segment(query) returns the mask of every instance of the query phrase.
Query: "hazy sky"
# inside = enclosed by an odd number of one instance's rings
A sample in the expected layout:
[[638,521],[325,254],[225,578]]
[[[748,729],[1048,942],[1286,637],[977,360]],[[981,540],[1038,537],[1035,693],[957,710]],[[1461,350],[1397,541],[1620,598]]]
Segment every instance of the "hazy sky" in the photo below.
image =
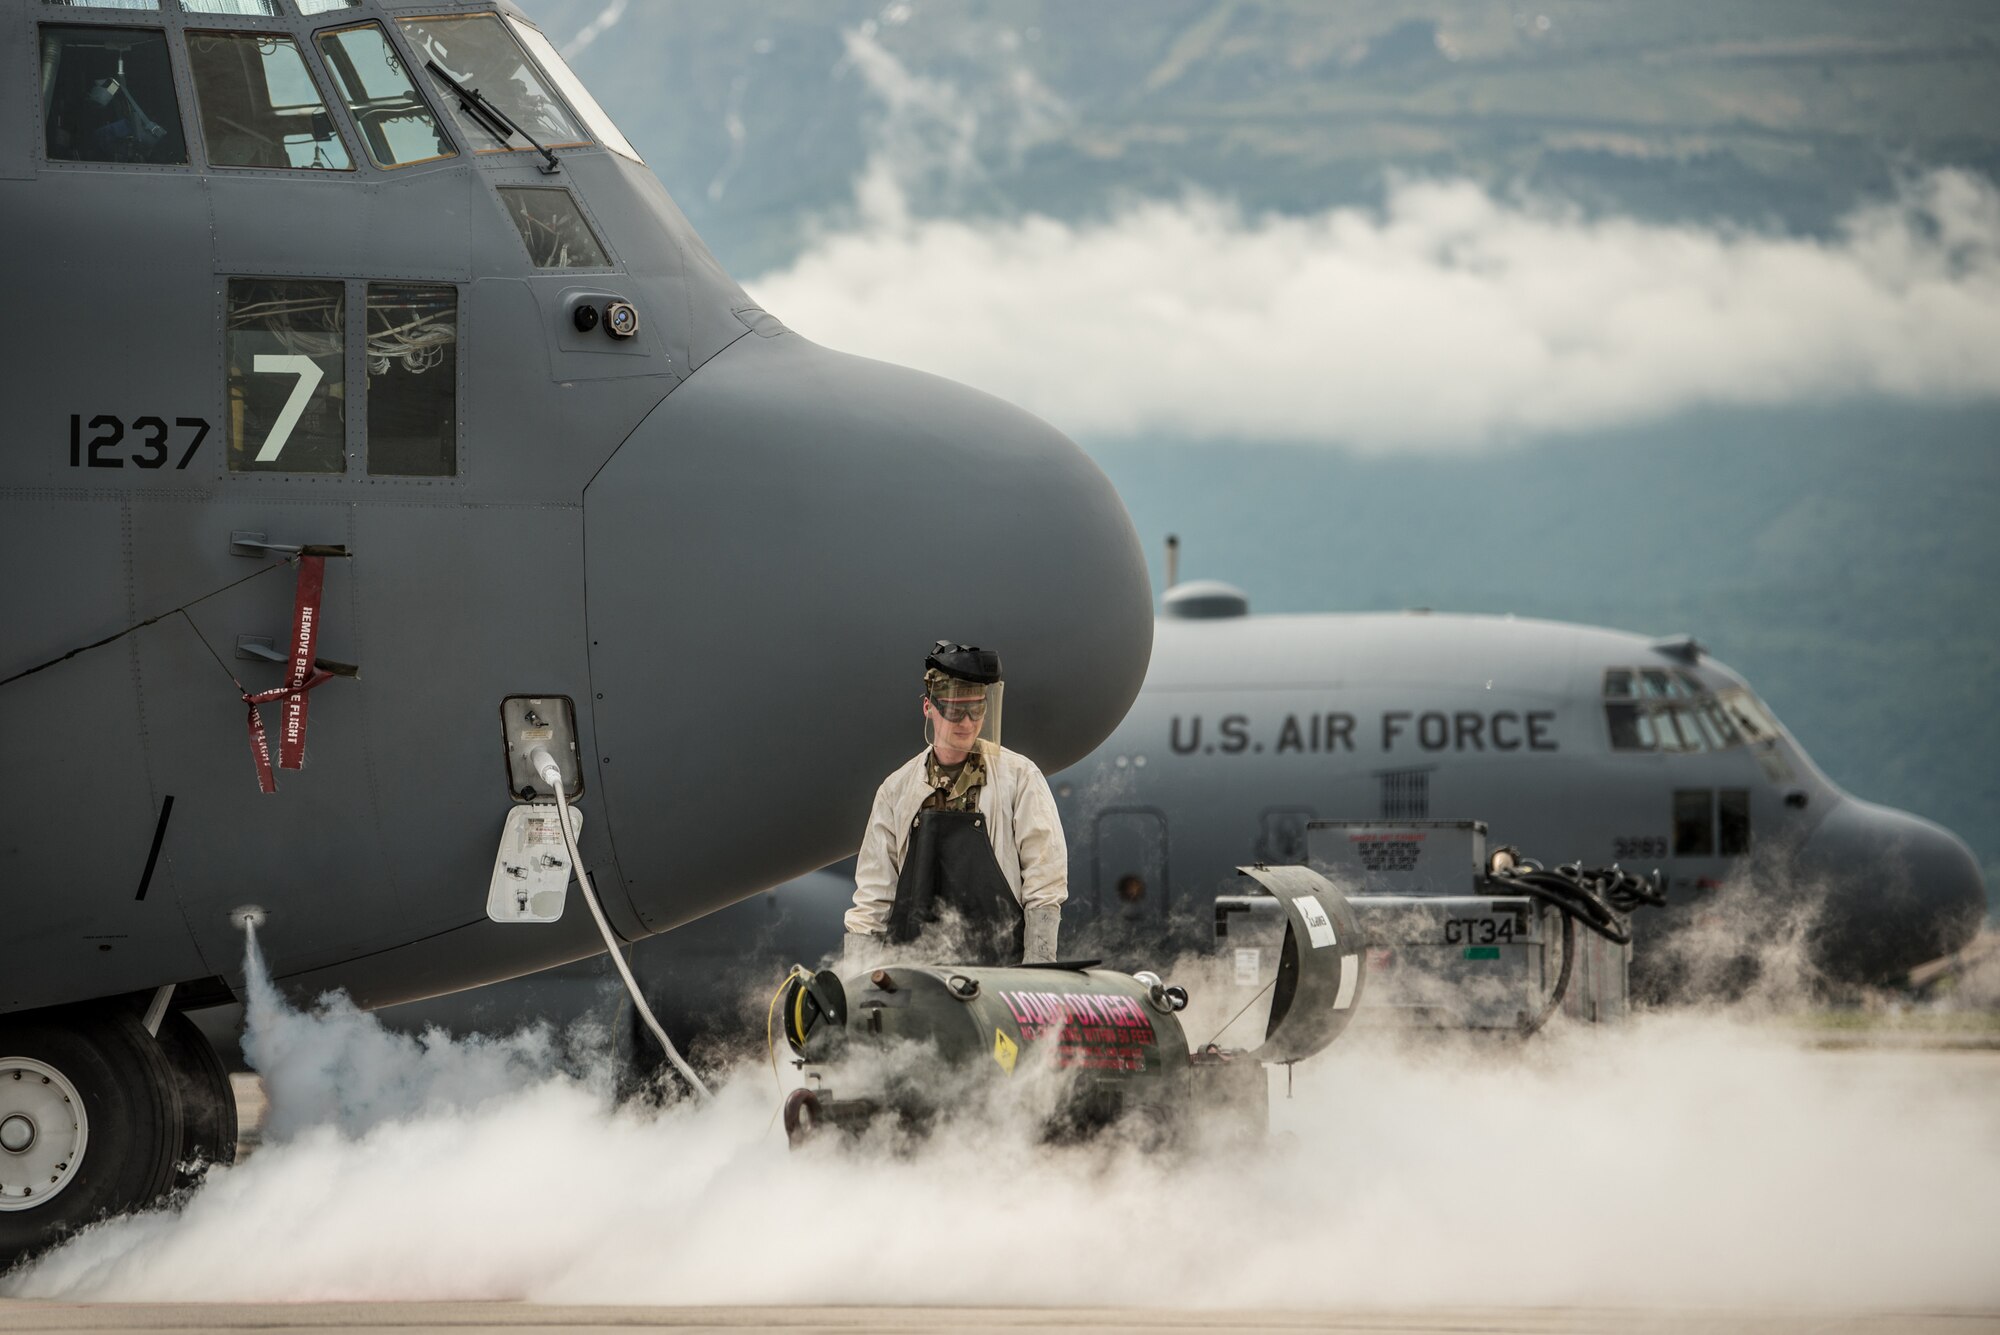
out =
[[[831,346],[933,371],[1019,402],[1072,434],[1343,442],[1368,449],[1473,445],[1546,432],[1623,425],[1703,404],[1792,405],[1873,393],[1930,401],[1995,395],[2000,377],[2000,194],[1971,176],[1939,173],[1914,183],[1901,199],[1855,213],[1834,242],[1583,217],[1546,201],[1498,199],[1472,184],[1413,183],[1394,190],[1385,209],[1250,218],[1207,198],[1137,204],[1102,223],[1074,225],[1038,217],[993,224],[911,219],[892,208],[866,210],[860,228],[823,236],[787,269],[750,280],[751,294],[801,333]],[[876,200],[896,198],[888,179],[865,183]]]
[[1672,225],[1586,215],[1552,198],[1496,195],[1467,181],[1409,180],[1391,189],[1383,206],[1256,217],[1202,194],[1135,200],[1103,220],[1079,223],[1032,215],[996,221],[922,215],[909,200],[983,171],[972,143],[996,114],[1031,128],[1061,116],[1039,84],[1015,85],[1002,112],[940,78],[913,74],[868,34],[847,34],[848,57],[875,97],[872,152],[837,223],[807,224],[812,239],[788,267],[747,279],[752,295],[799,332],[831,346],[926,369],[1015,400],[1072,434],[1341,443],[1367,450],[1456,447],[1653,420],[1702,404],[1785,406],[1875,394],[1926,402],[1996,397],[2000,384],[2000,194],[1987,179],[1954,171],[1911,176],[1897,196],[1859,207],[1825,240],[1733,226]]

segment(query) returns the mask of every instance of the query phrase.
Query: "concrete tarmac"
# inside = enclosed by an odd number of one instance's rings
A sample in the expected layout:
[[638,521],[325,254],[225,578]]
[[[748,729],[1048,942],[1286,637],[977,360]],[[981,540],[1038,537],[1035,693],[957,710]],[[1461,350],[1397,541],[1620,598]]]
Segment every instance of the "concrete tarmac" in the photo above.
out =
[[[510,1302],[227,1304],[43,1302],[0,1299],[0,1335],[109,1335],[113,1332],[353,1332],[357,1335],[414,1335],[425,1331],[458,1335],[568,1335],[655,1330],[683,1332],[766,1330],[790,1333],[880,1331],[1002,1332],[1019,1335],[1047,1332],[1202,1332],[1218,1335],[1300,1331],[1373,1332],[1394,1335],[1581,1335],[1599,1332],[1724,1335],[1970,1335],[2000,1331],[2000,1307],[1840,1311],[1725,1309],[1475,1307],[1297,1311],[1293,1310],[986,1307],[685,1307],[557,1306]],[[1858,1080],[1968,1090],[2000,1107],[2000,1050],[1931,1041],[1912,1047],[1867,1040],[1826,1045],[1825,1060]],[[265,1109],[262,1087],[253,1075],[235,1078],[243,1129],[242,1153],[255,1153]]]

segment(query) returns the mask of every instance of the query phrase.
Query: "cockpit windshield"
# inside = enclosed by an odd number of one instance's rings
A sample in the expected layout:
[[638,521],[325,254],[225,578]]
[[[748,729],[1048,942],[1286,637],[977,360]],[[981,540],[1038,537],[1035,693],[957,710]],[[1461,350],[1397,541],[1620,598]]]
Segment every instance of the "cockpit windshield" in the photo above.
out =
[[[434,62],[449,78],[492,103],[529,138],[546,147],[574,146],[588,141],[561,101],[545,87],[537,68],[497,14],[408,18],[400,21],[422,64]],[[532,150],[534,145],[463,106],[459,95],[433,71],[429,71],[437,92],[476,151]]]
[[1750,691],[1736,686],[1713,692],[1696,674],[1679,668],[1607,668],[1602,683],[1609,740],[1613,750],[1682,753],[1726,750],[1748,745],[1768,753],[1781,731],[1767,707]]
[[589,128],[605,146],[635,161],[643,162],[639,155],[564,61],[553,45],[538,29],[510,17],[509,22],[517,36]]

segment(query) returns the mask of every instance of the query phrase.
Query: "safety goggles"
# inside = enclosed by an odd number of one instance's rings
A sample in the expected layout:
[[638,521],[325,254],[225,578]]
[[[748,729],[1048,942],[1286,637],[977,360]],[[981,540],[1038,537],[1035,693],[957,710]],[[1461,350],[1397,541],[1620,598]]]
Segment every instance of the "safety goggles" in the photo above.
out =
[[968,720],[983,721],[987,712],[987,702],[983,697],[975,700],[945,701],[932,694],[928,699],[936,711],[946,722],[957,723]]

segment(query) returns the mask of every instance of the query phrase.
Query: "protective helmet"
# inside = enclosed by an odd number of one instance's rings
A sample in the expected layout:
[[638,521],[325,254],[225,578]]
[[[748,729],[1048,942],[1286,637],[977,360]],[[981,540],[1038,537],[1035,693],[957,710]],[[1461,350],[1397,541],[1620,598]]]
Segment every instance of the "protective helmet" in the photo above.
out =
[[[1000,656],[996,652],[939,639],[925,659],[925,740],[930,745],[965,743],[963,724],[974,720],[979,724],[977,739],[998,746],[1000,741],[1002,684]],[[942,720],[947,735],[941,738],[936,720]]]
[[935,642],[925,662],[927,672],[936,671],[959,680],[987,685],[999,682],[1002,678],[1001,660],[997,652],[943,640]]

